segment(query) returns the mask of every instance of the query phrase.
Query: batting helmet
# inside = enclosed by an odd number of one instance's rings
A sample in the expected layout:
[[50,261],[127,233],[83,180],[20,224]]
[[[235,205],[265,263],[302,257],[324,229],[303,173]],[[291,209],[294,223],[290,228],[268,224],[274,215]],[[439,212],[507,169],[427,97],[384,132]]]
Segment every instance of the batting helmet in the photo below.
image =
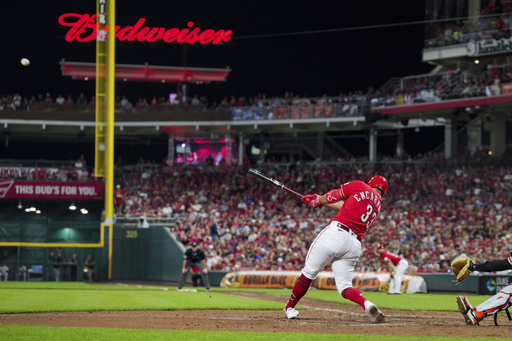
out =
[[377,249],[385,249],[385,247],[383,243],[379,243],[377,246]]
[[373,188],[377,188],[383,191],[384,195],[387,191],[388,185],[386,178],[382,177],[384,176],[377,175],[377,176],[372,177],[368,183],[369,186]]

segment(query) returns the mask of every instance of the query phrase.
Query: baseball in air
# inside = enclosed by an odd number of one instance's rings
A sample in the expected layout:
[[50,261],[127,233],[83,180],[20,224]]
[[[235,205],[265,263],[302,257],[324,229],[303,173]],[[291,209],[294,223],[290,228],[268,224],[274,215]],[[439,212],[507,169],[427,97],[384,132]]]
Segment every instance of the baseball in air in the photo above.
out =
[[22,58],[21,60],[21,64],[24,66],[28,66],[30,63],[30,61],[26,58]]

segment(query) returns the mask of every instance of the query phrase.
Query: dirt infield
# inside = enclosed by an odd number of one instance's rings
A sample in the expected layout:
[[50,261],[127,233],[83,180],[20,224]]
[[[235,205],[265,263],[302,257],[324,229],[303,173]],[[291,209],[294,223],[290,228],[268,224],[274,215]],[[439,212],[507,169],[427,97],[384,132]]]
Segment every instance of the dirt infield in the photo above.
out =
[[[12,314],[0,315],[0,324],[45,325],[56,326],[153,329],[196,330],[216,330],[258,332],[290,332],[348,334],[366,334],[458,336],[509,337],[511,322],[507,321],[506,314],[498,318],[499,327],[495,327],[492,318],[486,319],[481,326],[466,326],[460,312],[417,312],[381,309],[386,316],[386,324],[372,324],[359,306],[323,302],[304,298],[300,303],[308,310],[302,310],[298,319],[288,320],[282,311],[229,311],[225,310],[209,311],[198,310],[186,311],[118,311]],[[228,293],[245,297],[283,302],[283,297],[252,293]]]

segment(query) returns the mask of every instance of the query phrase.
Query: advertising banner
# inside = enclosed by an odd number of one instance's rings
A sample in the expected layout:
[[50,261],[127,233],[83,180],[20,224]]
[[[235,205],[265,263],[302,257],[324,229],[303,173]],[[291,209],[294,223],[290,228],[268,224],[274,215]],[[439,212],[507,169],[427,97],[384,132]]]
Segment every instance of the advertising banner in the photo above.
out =
[[47,199],[51,200],[60,199],[85,200],[102,200],[104,193],[104,184],[99,182],[47,182],[6,180],[8,181],[0,181],[0,198],[17,199]]
[[512,275],[480,275],[478,285],[478,290],[477,295],[494,295],[507,286],[512,282]]
[[[238,271],[226,274],[221,282],[221,287],[232,288],[292,288],[301,273],[300,271]],[[352,283],[353,287],[365,291],[377,291],[384,292],[388,291],[390,277],[389,273],[365,272],[354,272]],[[402,292],[411,293],[427,293],[427,288],[425,280],[420,275],[405,275],[402,284]],[[333,273],[329,271],[322,271],[310,286],[317,289],[336,290],[336,285]]]
[[511,94],[512,92],[512,83],[505,83],[503,84],[502,85],[502,90],[503,94]]

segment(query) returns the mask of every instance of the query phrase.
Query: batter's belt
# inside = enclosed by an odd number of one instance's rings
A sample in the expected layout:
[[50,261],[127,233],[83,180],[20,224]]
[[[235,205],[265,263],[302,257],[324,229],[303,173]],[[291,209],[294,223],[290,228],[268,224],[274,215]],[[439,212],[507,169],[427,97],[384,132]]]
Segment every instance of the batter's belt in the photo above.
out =
[[349,228],[346,226],[338,222],[337,225],[337,227],[342,229],[346,231],[353,236],[358,240],[361,242],[362,242],[362,238],[359,236]]

